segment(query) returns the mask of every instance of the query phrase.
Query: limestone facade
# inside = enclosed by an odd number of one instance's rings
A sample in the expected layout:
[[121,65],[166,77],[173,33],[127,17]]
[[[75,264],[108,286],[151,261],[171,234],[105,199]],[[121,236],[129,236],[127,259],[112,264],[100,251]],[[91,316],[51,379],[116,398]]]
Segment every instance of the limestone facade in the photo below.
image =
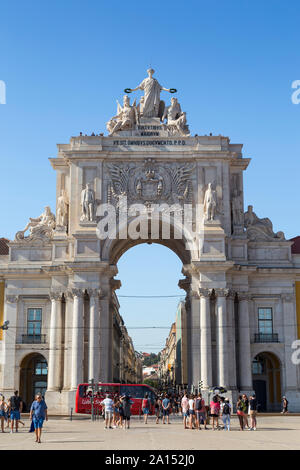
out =
[[[251,160],[242,156],[242,144],[233,144],[224,136],[190,135],[183,121],[164,123],[161,103],[155,102],[154,111],[150,109],[151,93],[147,95],[147,116],[143,116],[143,101],[124,123],[122,111],[114,118],[109,135],[75,136],[67,144],[58,144],[58,156],[49,160],[57,175],[57,225],[50,208],[28,223],[9,244],[9,255],[0,255],[0,282],[5,284],[3,320],[9,320],[9,330],[3,334],[0,344],[0,390],[8,396],[16,389],[23,390],[22,378],[32,366],[30,360],[35,360],[34,373],[42,370],[42,358],[47,364],[46,399],[52,411],[64,413],[73,407],[76,388],[79,383],[93,378],[102,382],[112,382],[117,376],[117,325],[114,293],[120,284],[116,281],[118,260],[126,250],[139,243],[160,243],[174,251],[182,261],[184,277],[179,284],[186,292],[188,386],[197,387],[200,380],[206,390],[215,385],[225,386],[235,398],[239,391],[251,392],[254,388],[265,397],[269,407],[277,408],[282,394],[288,397],[291,410],[300,410],[300,387],[299,366],[292,362],[293,342],[298,339],[295,292],[295,282],[300,280],[300,256],[291,252],[292,241],[286,240],[282,232],[274,232],[271,221],[257,216],[251,207],[244,211],[244,173]],[[153,204],[175,205],[180,213],[186,204],[191,206],[193,217],[197,206],[201,209],[191,226],[199,225],[192,238],[184,228],[182,238],[173,237],[178,225],[171,217],[169,223],[159,224],[158,237],[154,240],[147,229],[142,240],[130,236],[128,230],[149,216]],[[101,239],[99,233],[103,204],[108,204],[115,209],[119,223],[114,237]],[[146,209],[138,215],[127,208],[135,204],[143,204]],[[169,224],[171,237],[164,236],[163,230]],[[132,355],[130,370],[136,369]],[[184,112],[175,119],[187,119]]]

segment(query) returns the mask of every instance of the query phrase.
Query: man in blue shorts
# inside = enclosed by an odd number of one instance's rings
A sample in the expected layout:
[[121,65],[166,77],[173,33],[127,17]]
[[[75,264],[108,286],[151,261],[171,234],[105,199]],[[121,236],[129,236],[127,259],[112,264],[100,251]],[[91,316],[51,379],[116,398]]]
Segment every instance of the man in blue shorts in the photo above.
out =
[[11,426],[11,433],[13,433],[14,424],[15,422],[15,432],[18,432],[18,423],[21,418],[20,414],[22,410],[22,400],[20,396],[18,396],[18,391],[15,391],[13,396],[9,398],[8,404],[10,412]]
[[36,442],[41,443],[41,435],[42,431],[43,423],[45,419],[48,420],[47,410],[47,406],[40,393],[38,393],[34,402],[32,403],[30,411],[30,420],[31,418],[35,429],[36,438]]
[[170,424],[169,419],[170,407],[171,405],[170,400],[168,395],[166,393],[164,400],[163,398],[162,404],[163,418],[162,423],[165,424],[165,417],[167,417],[167,424]]

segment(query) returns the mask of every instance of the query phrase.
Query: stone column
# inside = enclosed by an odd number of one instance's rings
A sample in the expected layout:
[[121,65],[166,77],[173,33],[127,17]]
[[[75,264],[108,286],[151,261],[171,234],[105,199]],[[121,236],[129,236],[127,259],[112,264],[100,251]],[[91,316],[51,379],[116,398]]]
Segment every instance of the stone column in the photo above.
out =
[[240,391],[249,391],[253,389],[252,380],[252,367],[251,354],[250,333],[249,310],[249,303],[251,299],[251,295],[248,293],[238,293],[239,303],[239,317],[238,322],[239,328],[239,387]]
[[235,306],[234,302],[235,296],[235,291],[230,289],[227,298],[227,312],[228,326],[227,330],[228,352],[229,379],[228,380],[230,389],[237,389],[237,378],[236,347],[236,336],[235,319],[234,310]]
[[200,297],[198,292],[191,290],[189,294],[190,305],[189,318],[188,329],[189,327],[189,339],[190,343],[189,352],[189,376],[188,381],[190,386],[194,384],[194,387],[198,388],[198,383],[200,379],[200,336],[199,332],[200,326]]
[[217,349],[218,379],[218,385],[227,388],[228,386],[228,379],[229,375],[228,368],[228,351],[227,328],[227,320],[226,301],[226,297],[229,293],[229,289],[214,289],[217,297],[216,305],[217,313]]
[[65,320],[64,343],[64,366],[63,389],[68,391],[71,387],[71,380],[72,358],[72,339],[73,317],[73,295],[71,290],[67,290],[65,295],[66,299],[65,314]]
[[211,333],[210,303],[211,290],[203,288],[199,289],[200,297],[200,346],[201,368],[201,374],[202,388],[207,389],[212,386],[212,356]]
[[16,389],[19,389],[18,382],[19,384],[19,379],[16,375],[16,348],[17,326],[17,310],[19,297],[16,295],[6,295],[4,309],[4,322],[9,320],[8,330],[3,331],[3,342],[2,349],[3,353],[2,378],[2,393],[6,396],[11,396]]
[[112,378],[112,360],[111,327],[110,314],[109,303],[110,303],[108,294],[101,299],[100,304],[100,342],[99,340],[100,348],[100,381],[105,383],[106,382],[111,382]]
[[72,342],[71,369],[71,388],[74,390],[78,388],[78,384],[82,383],[83,379],[83,295],[83,291],[79,289],[72,289],[71,292],[73,296],[73,309]]
[[48,374],[48,378],[47,391],[58,391],[61,387],[61,341],[62,334],[61,330],[62,326],[61,311],[62,307],[61,303],[62,297],[62,293],[53,291],[50,292],[51,306],[50,326],[49,343],[49,353]]
[[100,349],[99,345],[100,341],[100,319],[99,302],[99,298],[100,290],[96,289],[88,289],[88,292],[90,300],[90,313],[89,336],[89,344],[88,348],[89,352],[88,369],[88,376],[89,380],[94,379],[96,383],[99,381],[100,365]]
[[285,371],[285,380],[286,388],[284,392],[285,394],[288,389],[296,391],[297,387],[297,368],[300,367],[292,363],[292,355],[295,350],[296,349],[292,349],[292,344],[297,338],[297,324],[295,304],[295,297],[293,294],[285,293],[281,295],[283,311],[284,327],[284,353],[285,361],[284,359]]

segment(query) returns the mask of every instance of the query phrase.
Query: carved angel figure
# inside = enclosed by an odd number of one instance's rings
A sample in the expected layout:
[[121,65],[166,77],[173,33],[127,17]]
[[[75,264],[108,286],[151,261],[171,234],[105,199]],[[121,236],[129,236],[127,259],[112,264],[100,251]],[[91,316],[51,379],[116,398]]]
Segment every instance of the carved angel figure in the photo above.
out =
[[123,108],[117,100],[117,114],[110,119],[107,124],[107,129],[111,135],[112,135],[121,130],[128,130],[133,128],[135,124],[139,122],[139,110],[136,106],[136,100],[131,107],[129,98],[126,94],[123,98]]
[[[55,217],[51,210],[49,206],[46,206],[44,212],[37,218],[30,218],[30,220],[23,231],[16,232],[15,239],[16,241],[20,241],[24,240],[28,241],[36,239],[49,239],[52,237],[53,231],[55,227]],[[29,229],[30,233],[28,237],[25,237],[25,232]]]
[[273,230],[273,224],[269,218],[264,218],[260,219],[253,210],[253,206],[249,205],[247,211],[244,216],[244,224],[247,231],[248,238],[251,240],[285,240],[284,233],[280,231],[276,233]]

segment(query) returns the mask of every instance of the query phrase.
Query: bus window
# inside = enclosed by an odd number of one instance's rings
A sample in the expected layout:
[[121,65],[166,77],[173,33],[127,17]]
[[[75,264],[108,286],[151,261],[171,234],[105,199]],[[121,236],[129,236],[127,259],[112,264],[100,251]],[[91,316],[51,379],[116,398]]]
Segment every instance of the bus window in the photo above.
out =
[[86,396],[86,392],[87,386],[85,385],[80,385],[79,388],[79,395],[81,398],[85,398]]

